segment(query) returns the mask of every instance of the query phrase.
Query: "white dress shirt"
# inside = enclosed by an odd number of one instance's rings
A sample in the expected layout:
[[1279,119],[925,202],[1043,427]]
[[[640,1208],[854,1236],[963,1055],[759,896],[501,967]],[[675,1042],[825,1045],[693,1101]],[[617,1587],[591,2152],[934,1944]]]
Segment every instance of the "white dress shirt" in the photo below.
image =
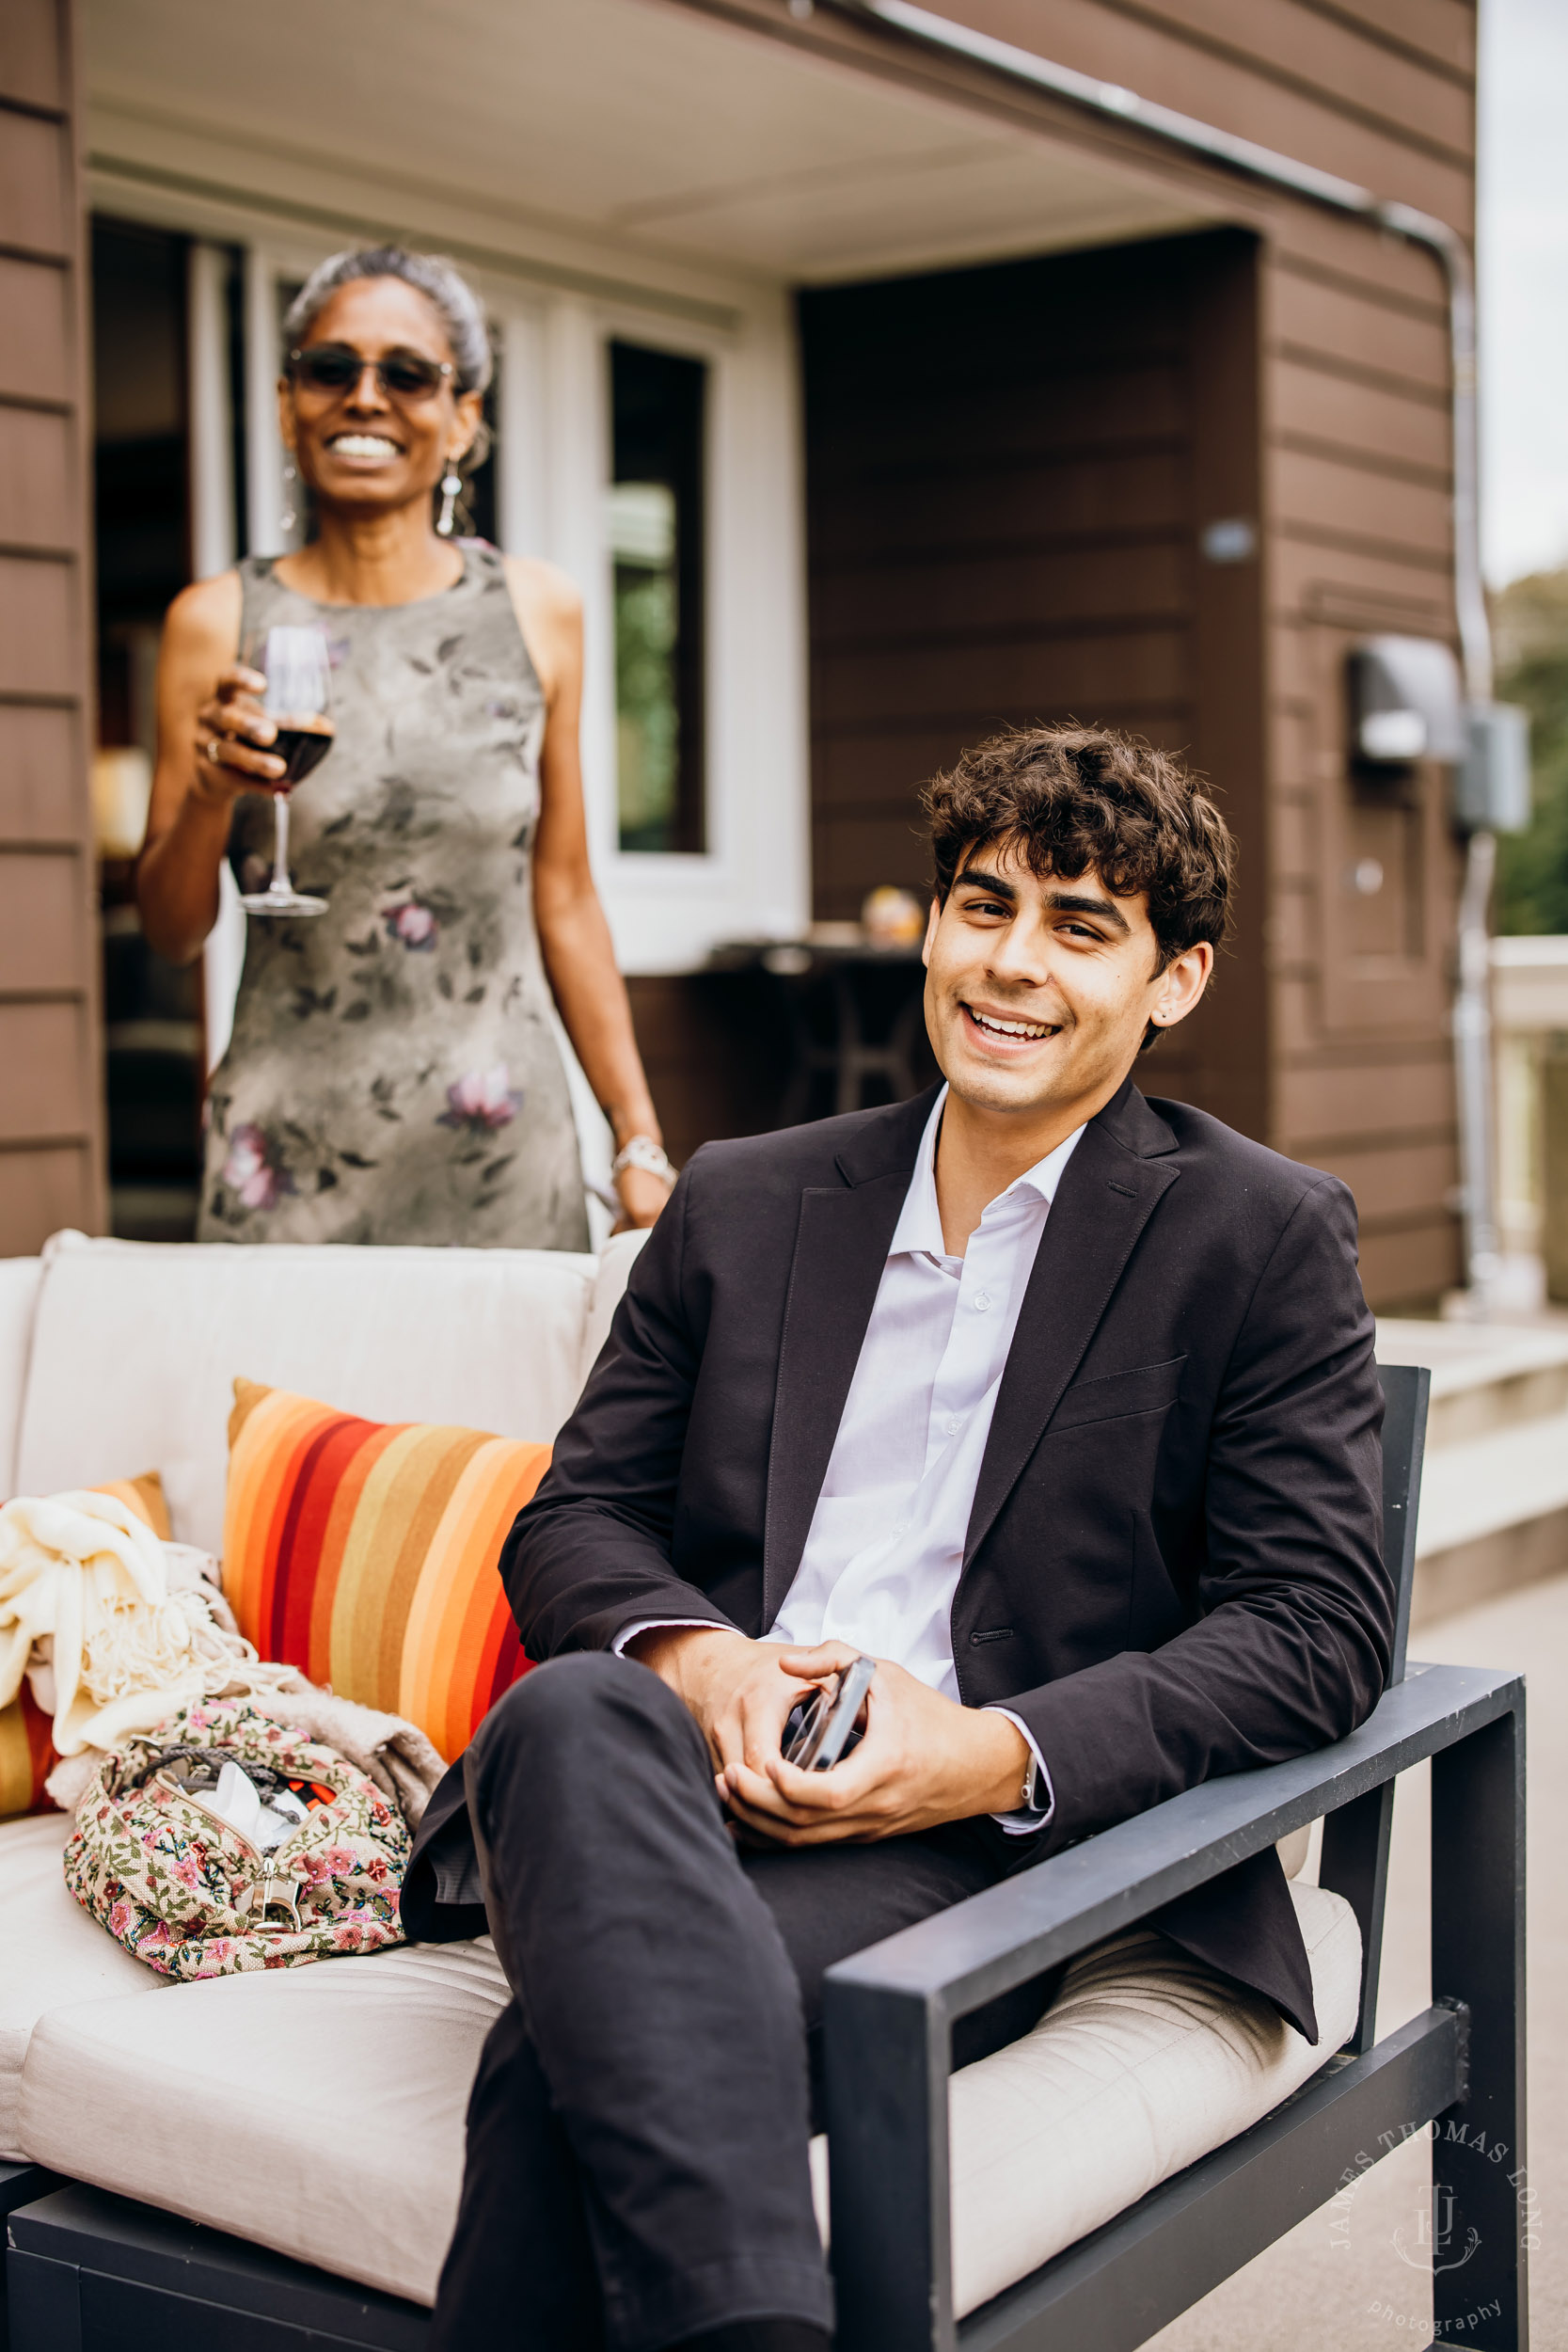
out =
[[[951,1616],[979,1471],[1017,1320],[1056,1186],[1081,1135],[1082,1126],[988,1205],[961,1258],[946,1252],[935,1184],[935,1152],[946,1089],[934,1104],[890,1249],[799,1569],[767,1639],[803,1645],[832,1639],[889,1659],[955,1701],[960,1696],[952,1646]],[[1050,1817],[1045,1811],[1002,1817],[1008,1829],[1036,1828]],[[1006,1708],[1037,1755],[1042,1793],[1049,1797],[1049,1777],[1025,1725]]]
[[[958,1700],[950,1622],[978,1475],[1017,1320],[1056,1186],[1083,1131],[1082,1126],[988,1205],[961,1258],[946,1253],[935,1184],[935,1149],[947,1094],[945,1087],[932,1108],[887,1258],[800,1565],[767,1640],[804,1646],[832,1639],[896,1662],[933,1689]],[[1048,1773],[1026,1726],[1006,1708],[1037,1760],[1044,1809],[997,1817],[1010,1832],[1038,1829],[1053,1810]],[[655,1621],[642,1620],[621,1630],[616,1650]]]

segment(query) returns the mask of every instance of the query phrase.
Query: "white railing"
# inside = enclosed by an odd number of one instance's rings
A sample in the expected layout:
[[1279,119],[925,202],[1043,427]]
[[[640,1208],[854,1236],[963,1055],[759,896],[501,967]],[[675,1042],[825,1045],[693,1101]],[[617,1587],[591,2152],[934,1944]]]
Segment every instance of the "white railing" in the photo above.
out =
[[1560,1133],[1564,1112],[1549,1113],[1560,1092],[1568,1109],[1568,936],[1509,936],[1492,942],[1493,1017],[1497,1044],[1498,1220],[1504,1259],[1543,1261],[1555,1302],[1568,1304],[1568,1133]]

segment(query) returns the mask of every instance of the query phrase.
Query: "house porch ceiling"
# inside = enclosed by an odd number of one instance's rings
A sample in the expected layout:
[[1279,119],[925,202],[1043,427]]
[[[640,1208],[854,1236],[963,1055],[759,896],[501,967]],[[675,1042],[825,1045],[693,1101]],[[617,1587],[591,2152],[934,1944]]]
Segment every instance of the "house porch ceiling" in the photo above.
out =
[[88,0],[87,54],[91,144],[103,158],[200,157],[205,176],[259,195],[289,185],[319,196],[358,185],[371,211],[416,227],[469,217],[474,242],[514,245],[555,232],[661,263],[813,283],[1139,238],[1200,225],[1190,193],[966,106],[890,84],[657,0],[442,0],[442,6],[374,11],[356,0],[272,0],[261,13],[180,0]]

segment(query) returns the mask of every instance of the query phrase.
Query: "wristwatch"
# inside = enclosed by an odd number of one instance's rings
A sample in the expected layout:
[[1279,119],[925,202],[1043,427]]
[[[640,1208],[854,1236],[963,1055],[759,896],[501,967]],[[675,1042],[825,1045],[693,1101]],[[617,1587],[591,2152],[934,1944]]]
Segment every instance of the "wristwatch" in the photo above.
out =
[[611,1177],[617,1178],[629,1168],[635,1168],[662,1181],[668,1188],[673,1188],[676,1181],[676,1172],[661,1146],[647,1135],[633,1135],[616,1153],[611,1164]]

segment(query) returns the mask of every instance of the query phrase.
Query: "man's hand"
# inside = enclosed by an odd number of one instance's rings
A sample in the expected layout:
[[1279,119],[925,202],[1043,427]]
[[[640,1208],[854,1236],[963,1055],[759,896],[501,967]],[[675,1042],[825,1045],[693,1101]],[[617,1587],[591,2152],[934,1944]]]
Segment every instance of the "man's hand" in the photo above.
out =
[[787,1652],[782,1645],[752,1641],[737,1632],[721,1629],[650,1627],[627,1645],[627,1653],[657,1674],[685,1704],[706,1740],[714,1759],[719,1796],[727,1805],[730,1801],[725,1771],[743,1767],[757,1776],[781,1760],[780,1746],[784,1727],[794,1706],[832,1675],[832,1665],[815,1675],[782,1671],[781,1661],[816,1653]]
[[[804,1772],[784,1761],[775,1736],[772,1751],[758,1765],[745,1742],[737,1758],[725,1748],[720,1787],[733,1815],[750,1829],[784,1846],[870,1840],[925,1830],[946,1821],[1018,1810],[1031,1753],[1015,1724],[994,1709],[968,1708],[933,1691],[894,1662],[879,1660],[868,1697],[865,1736],[850,1755],[824,1772]],[[765,1648],[780,1683],[794,1693],[847,1667],[857,1652],[840,1642],[801,1649]]]

